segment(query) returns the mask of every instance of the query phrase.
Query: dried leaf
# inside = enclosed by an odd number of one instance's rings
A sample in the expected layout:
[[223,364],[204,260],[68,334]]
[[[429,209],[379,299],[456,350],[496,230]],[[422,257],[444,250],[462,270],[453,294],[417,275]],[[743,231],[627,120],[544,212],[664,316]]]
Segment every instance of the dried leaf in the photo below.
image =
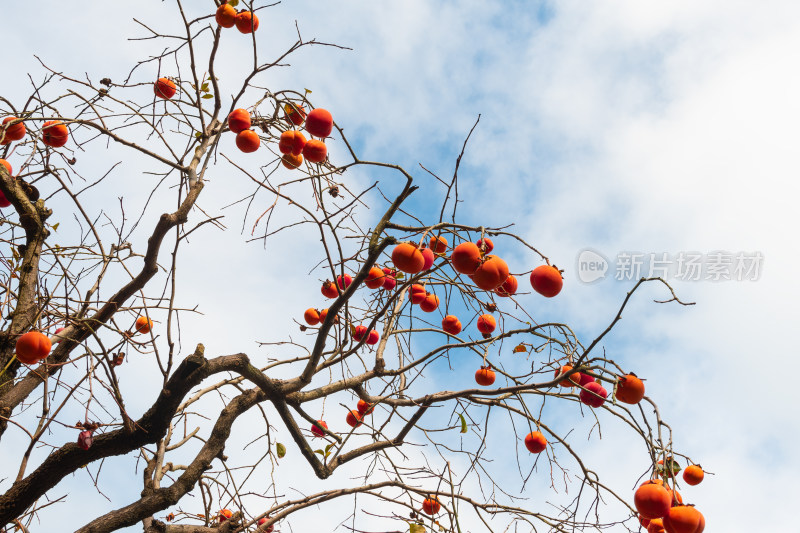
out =
[[468,429],[467,423],[463,414],[459,414],[460,421],[461,425],[461,433],[467,433]]
[[283,444],[278,442],[276,445],[276,449],[278,458],[282,458],[285,456],[286,452],[286,448]]
[[513,350],[513,353],[527,352],[527,348],[522,344],[518,344]]

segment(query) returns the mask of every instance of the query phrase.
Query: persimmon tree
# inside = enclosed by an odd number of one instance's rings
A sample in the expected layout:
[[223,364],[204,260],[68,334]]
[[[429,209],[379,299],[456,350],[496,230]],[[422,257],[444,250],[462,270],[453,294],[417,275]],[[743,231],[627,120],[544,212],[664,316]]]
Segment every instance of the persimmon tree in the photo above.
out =
[[[468,147],[469,131],[451,177],[426,181],[442,200],[436,210],[418,210],[419,179],[397,164],[362,160],[334,111],[316,107],[310,91],[265,86],[268,72],[301,48],[337,45],[299,38],[281,56],[264,59],[257,18],[271,7],[240,3],[188,6],[177,0],[174,20],[154,29],[142,23],[146,42],[160,42],[161,51],[133,65],[126,79],[97,79],[103,72],[74,75],[42,63],[45,76],[24,101],[0,96],[2,160],[0,167],[2,327],[0,334],[0,449],[9,477],[0,481],[0,531],[39,531],[41,510],[56,504],[80,510],[81,499],[59,494],[85,467],[101,494],[108,477],[102,470],[125,456],[138,459],[126,482],[140,483],[140,497],[112,502],[107,513],[86,517],[81,532],[115,531],[132,526],[150,532],[290,531],[293,519],[335,502],[369,501],[370,514],[354,511],[345,530],[434,531],[500,530],[553,531],[639,529],[637,510],[676,529],[681,519],[700,532],[699,512],[678,503],[673,472],[693,460],[673,448],[672,433],[636,376],[604,352],[603,342],[640,286],[655,282],[664,292],[663,302],[682,303],[663,279],[641,279],[623,298],[605,330],[582,340],[568,324],[549,321],[546,304],[570,281],[535,244],[507,229],[461,223],[457,212],[459,164]],[[285,324],[274,324],[251,339],[252,353],[207,353],[202,338],[186,339],[180,320],[203,309],[202,292],[193,292],[189,303],[181,291],[179,259],[188,247],[202,247],[203,232],[227,232],[255,247],[310,227],[317,239],[309,281],[320,288],[316,301],[269,302],[284,311]],[[619,488],[605,483],[575,445],[601,425],[632,434],[641,443],[641,478]],[[218,177],[250,184],[240,234],[220,224],[218,199],[204,191],[210,179]],[[247,39],[252,48],[250,72],[236,80],[217,75],[224,39]],[[509,490],[513,485],[491,473],[498,461],[517,471],[523,486],[537,479],[567,497],[556,505]],[[125,154],[127,180],[110,168],[86,174],[80,165],[86,155],[113,149]],[[159,179],[151,194],[132,195],[138,174]],[[315,493],[292,492],[304,476],[328,481]],[[238,280],[236,265],[215,274],[214,291]],[[363,188],[347,177],[366,168],[381,177]],[[152,377],[145,383],[127,376],[133,357]],[[513,436],[499,452],[486,445],[493,432]],[[565,422],[555,405],[590,423]],[[147,233],[147,240],[130,241],[131,225]],[[108,196],[106,203],[84,201],[98,189]],[[524,262],[505,262],[500,256],[511,248]],[[651,478],[661,480],[636,495],[632,489]],[[290,270],[300,258],[286,253],[280,260]],[[260,450],[256,460],[241,460],[245,448]],[[286,460],[299,457],[303,463],[287,473]],[[692,467],[691,484],[702,478],[702,469]]]

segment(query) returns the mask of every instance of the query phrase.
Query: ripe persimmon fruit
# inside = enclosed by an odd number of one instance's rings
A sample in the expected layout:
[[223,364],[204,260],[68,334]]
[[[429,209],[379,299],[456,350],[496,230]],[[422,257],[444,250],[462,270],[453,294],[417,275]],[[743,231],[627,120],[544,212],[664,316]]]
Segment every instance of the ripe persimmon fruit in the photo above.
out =
[[421,249],[422,254],[424,259],[423,270],[427,270],[431,268],[434,262],[435,258],[433,251],[429,248],[426,247]]
[[334,283],[327,279],[322,285],[321,289],[321,293],[328,298],[335,298],[339,296],[339,291]]
[[580,381],[579,385],[584,388],[587,384],[595,381],[595,378],[589,374],[585,372],[581,372],[583,373],[580,373]]
[[410,291],[410,300],[412,304],[417,305],[421,303],[426,298],[428,293],[423,285],[417,284],[412,284]]
[[477,323],[477,328],[481,333],[490,334],[495,330],[496,326],[496,322],[495,318],[491,315],[487,314],[483,314],[478,318]]
[[[0,142],[0,144],[6,144],[12,141],[17,141],[23,139],[26,133],[26,128],[24,122],[19,122],[7,127],[4,136],[2,133],[2,128],[0,128],[0,136],[4,137]],[[17,120],[17,117],[9,116],[3,120],[2,125],[4,126],[10,122]]]
[[462,331],[462,325],[457,317],[453,315],[446,315],[442,321],[442,330],[452,335],[456,335]]
[[310,308],[305,311],[304,315],[304,319],[307,324],[313,326],[319,324],[321,320],[320,313],[315,308]]
[[274,524],[268,525],[270,526],[264,527],[264,524],[268,523],[269,518],[268,517],[264,517],[264,518],[259,519],[257,523],[259,532],[268,533],[273,533],[274,529]]
[[544,435],[539,431],[534,431],[525,436],[524,443],[527,449],[532,453],[540,453],[546,449],[547,441]]
[[580,392],[579,396],[581,402],[594,408],[602,406],[607,398],[607,390],[599,383],[594,381],[587,384]]
[[438,308],[440,301],[438,296],[434,294],[430,293],[426,295],[425,299],[420,302],[420,309],[424,312],[430,313],[434,311]]
[[333,126],[333,121],[331,113],[325,109],[317,108],[308,113],[305,122],[305,128],[308,133],[317,137],[323,138],[327,137],[331,134]]
[[246,34],[251,33],[257,30],[259,26],[259,21],[257,16],[251,11],[241,11],[236,16],[234,21],[237,28],[241,33]]
[[378,331],[373,329],[369,331],[369,333],[367,337],[366,344],[373,345],[378,343],[380,338],[380,335]]
[[135,322],[135,328],[138,333],[146,334],[150,332],[152,327],[152,321],[148,318],[144,316],[138,316]]
[[290,153],[283,155],[281,159],[283,166],[291,170],[295,169],[301,166],[303,162],[303,156]]
[[66,125],[59,121],[55,120],[45,122],[42,127],[42,141],[45,145],[56,148],[64,146],[68,139],[69,132]]
[[228,124],[230,131],[237,134],[245,130],[251,129],[251,118],[249,112],[244,109],[238,108],[231,112],[228,117]]
[[[320,323],[324,322],[326,318],[328,313],[328,309],[327,308],[320,311]],[[332,323],[338,323],[338,316],[334,316]]]
[[508,266],[504,260],[494,255],[488,255],[471,275],[472,280],[479,288],[489,291],[493,290],[504,283],[509,275],[509,271]]
[[442,254],[446,251],[447,247],[447,239],[442,236],[432,236],[429,242],[429,247],[434,253],[438,254]]
[[349,274],[337,275],[337,284],[340,290],[343,291],[349,287],[352,283],[352,278]]
[[321,163],[325,161],[327,157],[327,147],[323,141],[316,139],[310,139],[305,145],[302,151],[302,153],[306,160],[316,163]]
[[386,275],[382,288],[383,289],[389,291],[393,290],[396,286],[397,282],[395,277],[391,275]]
[[555,267],[548,265],[541,265],[533,270],[530,276],[530,282],[534,290],[546,297],[553,297],[560,293],[563,286],[563,279],[560,272]]
[[667,533],[698,533],[704,529],[705,521],[702,515],[694,506],[681,504],[671,507],[666,515],[662,518],[664,528]]
[[518,288],[518,282],[516,277],[510,274],[509,274],[505,281],[501,285],[494,289],[494,292],[499,296],[503,297],[507,297],[511,296],[515,294]]
[[411,274],[415,274],[422,271],[425,262],[422,253],[416,245],[406,242],[396,245],[392,252],[392,262],[397,269],[403,272]]
[[482,366],[475,374],[475,380],[479,385],[484,386],[488,386],[492,385],[495,381],[496,377],[496,373],[492,370],[490,366]]
[[317,420],[316,423],[312,424],[311,429],[312,434],[317,437],[323,437],[325,433],[322,428],[328,429],[328,426],[326,422],[322,420]]
[[295,130],[289,130],[283,132],[280,137],[278,145],[279,150],[282,154],[286,154],[290,153],[294,155],[298,155],[302,153],[307,141],[302,132]]
[[355,428],[361,424],[361,420],[362,416],[358,410],[352,410],[348,412],[346,418],[346,422],[350,427]]
[[703,481],[704,477],[704,472],[702,468],[698,465],[688,465],[684,470],[682,475],[683,479],[687,484],[692,486],[697,485]]
[[352,336],[354,341],[359,342],[369,335],[369,332],[366,326],[360,325],[354,328]]
[[648,524],[647,529],[648,533],[665,533],[665,529],[664,527],[662,518],[655,518],[650,520]]
[[376,266],[370,269],[364,283],[368,288],[373,289],[381,288],[384,284],[386,275],[382,269]]
[[30,331],[18,337],[15,348],[17,360],[27,365],[35,364],[44,359],[48,356],[52,347],[52,343],[48,337],[42,333],[37,331]]
[[171,80],[165,77],[160,77],[154,84],[154,91],[155,95],[159,98],[166,99],[171,99],[175,95],[176,91],[176,84]]
[[435,495],[430,495],[423,500],[422,507],[423,512],[429,515],[434,515],[438,513],[441,507],[441,505]]
[[237,134],[235,139],[236,145],[242,152],[249,153],[257,151],[260,146],[260,139],[257,133],[250,129],[241,131]]
[[[580,384],[582,374],[580,372],[576,372],[568,378],[564,378],[559,381],[558,385],[562,387],[573,387]],[[555,378],[557,378],[561,375],[565,374],[574,368],[570,365],[563,365],[560,369],[556,370],[555,374]]]
[[476,244],[482,254],[487,254],[491,253],[494,247],[491,239],[487,238],[477,240]]
[[481,255],[477,245],[471,242],[464,242],[455,247],[450,257],[451,264],[456,271],[462,274],[469,275],[473,274],[481,265]]
[[673,506],[677,504],[683,504],[683,500],[681,495],[677,490],[673,491],[668,485],[667,489],[673,497],[672,498],[672,504]]
[[634,496],[634,504],[639,514],[643,517],[651,520],[665,516],[671,507],[672,499],[671,495],[667,489],[661,484],[654,480],[650,480],[645,482],[636,489]]
[[673,491],[668,484],[665,484],[663,479],[659,478],[653,478],[644,483],[652,483],[664,486],[669,494],[670,498],[671,505],[678,504],[683,504],[683,500],[681,494],[677,491]]
[[297,104],[288,103],[284,105],[284,110],[286,117],[290,122],[296,126],[302,125],[305,120],[306,116],[305,108]]
[[385,275],[384,283],[382,288],[385,290],[393,290],[396,286],[397,283],[396,278],[397,271],[395,269],[384,267],[382,270]]
[[374,407],[367,402],[359,398],[357,405],[357,410],[361,417],[365,416],[367,414],[371,414],[374,409]]
[[644,382],[634,374],[629,374],[618,378],[615,397],[618,401],[629,404],[637,404],[643,399],[645,392]]
[[215,19],[218,24],[219,25],[225,28],[230,28],[234,26],[237,13],[235,9],[231,6],[226,3],[222,3],[217,10],[215,15]]

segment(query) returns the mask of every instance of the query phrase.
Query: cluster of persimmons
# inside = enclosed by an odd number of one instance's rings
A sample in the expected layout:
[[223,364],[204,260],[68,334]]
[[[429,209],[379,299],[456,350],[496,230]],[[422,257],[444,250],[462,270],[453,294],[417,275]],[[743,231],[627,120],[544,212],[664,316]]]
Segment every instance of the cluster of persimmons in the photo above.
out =
[[223,0],[222,4],[218,8],[215,15],[216,22],[223,28],[231,28],[235,25],[241,33],[246,34],[255,32],[259,26],[259,21],[255,13],[249,10],[243,10],[237,11],[227,0]]
[[[313,138],[309,139],[298,129],[288,129],[281,132],[278,144],[283,166],[291,170],[300,167],[304,160],[314,163],[323,163],[327,158],[328,152],[324,139],[330,135],[333,129],[333,118],[328,110],[321,108],[314,109],[307,113],[302,105],[294,103],[286,103],[284,109],[287,121],[297,127],[304,125],[305,131]],[[253,153],[261,147],[261,138],[253,128],[251,113],[242,108],[236,108],[228,116],[227,121],[228,129],[236,134],[235,141],[237,148],[245,153]],[[170,99],[176,94],[176,84],[168,78],[162,77],[155,82],[154,91],[159,98]]]
[[[665,464],[663,459],[659,461],[659,473],[664,478],[655,477],[641,484],[636,490],[634,496],[634,504],[639,515],[639,520],[642,526],[647,528],[648,533],[703,533],[705,526],[705,519],[701,512],[690,504],[684,504],[681,494],[669,485],[669,480],[673,479],[680,469],[676,461],[669,457]],[[704,479],[704,471],[699,465],[693,464],[686,467],[683,472],[683,480],[689,485],[697,485]]]
[[[393,291],[397,286],[397,271],[412,275],[432,269],[437,257],[447,262],[456,272],[468,276],[480,289],[493,292],[500,297],[510,297],[517,293],[518,285],[516,277],[510,274],[506,262],[495,255],[490,255],[494,248],[492,240],[485,237],[475,242],[464,242],[455,247],[447,260],[448,243],[445,237],[437,235],[421,246],[408,242],[399,243],[391,253],[392,267],[372,266],[363,284],[369,288]],[[541,265],[531,273],[530,279],[533,289],[547,297],[553,297],[561,291],[563,281],[560,270],[550,265]],[[423,312],[431,313],[440,307],[440,298],[420,284],[411,284],[408,290],[411,305],[418,305]],[[336,298],[352,284],[353,278],[347,273],[338,275],[335,283],[327,279],[321,286],[321,293],[328,298]],[[380,333],[363,325],[351,325],[351,334],[354,341],[374,345],[380,341]],[[525,446],[533,453],[540,453],[546,448],[546,439],[540,431],[534,431],[524,438]],[[497,326],[496,319],[490,314],[482,314],[476,321],[477,330],[486,338],[490,338]],[[491,386],[496,381],[496,374],[488,364],[475,371],[475,382],[482,386]],[[356,427],[361,424],[361,419],[371,407],[361,399],[357,409],[349,411],[345,420],[349,426]],[[442,330],[449,335],[455,336],[462,332],[462,324],[456,315],[447,314],[442,321]],[[304,314],[304,321],[311,326],[318,325],[327,318],[328,309],[308,308]],[[322,437],[328,427],[326,421],[318,420],[311,430],[315,436]]]
[[[391,267],[374,265],[363,282],[369,289],[391,291],[397,287],[397,271],[412,275],[431,270],[439,257],[441,267],[449,266],[459,274],[467,276],[474,285],[499,297],[513,297],[518,289],[518,282],[505,261],[496,255],[492,255],[494,245],[491,239],[485,237],[475,242],[462,242],[450,250],[446,237],[435,235],[425,244],[406,242],[396,245],[391,254]],[[673,505],[672,490],[660,480],[646,483],[636,494],[635,499],[642,523],[653,532],[666,531],[670,533],[701,533],[702,515],[693,507],[676,500]],[[583,372],[567,364],[555,370],[554,381],[561,387],[568,388],[579,387],[579,401],[593,408],[601,407],[610,395],[605,387],[588,372]],[[553,297],[559,294],[563,286],[561,271],[547,263],[532,270],[529,280],[534,291],[546,297]],[[644,382],[634,374],[619,375],[614,385],[614,397],[617,402],[636,405],[645,397]],[[440,299],[421,283],[410,283],[407,288],[410,302],[429,314],[439,308]],[[353,283],[350,274],[340,274],[334,281],[326,280],[321,287],[321,293],[328,298],[336,298]],[[353,341],[373,345],[380,341],[380,334],[362,325],[351,324],[350,329]],[[547,449],[547,440],[543,433],[537,430],[526,435],[523,441],[526,448],[534,455]],[[498,326],[493,314],[486,313],[476,319],[476,328],[484,338],[490,338]],[[349,411],[345,423],[354,428],[360,425],[365,414],[375,408],[360,399],[357,409]],[[496,379],[496,373],[488,363],[475,372],[475,382],[481,386],[492,386]],[[462,332],[462,323],[454,314],[445,314],[441,327],[443,332],[455,336]],[[326,319],[328,310],[311,308],[304,312],[304,321],[310,326],[316,326]],[[436,515],[442,507],[435,495],[431,495],[422,502],[422,511],[429,515]],[[329,425],[323,420],[318,420],[311,428],[312,435],[323,438]],[[695,464],[686,469],[684,477],[691,485],[703,471]],[[662,503],[667,501],[665,494],[669,496],[669,505],[661,508],[645,503],[658,498],[660,493]]]
[[[301,166],[304,160],[313,163],[323,163],[327,158],[328,151],[324,139],[330,135],[333,129],[333,118],[328,110],[320,108],[314,109],[307,113],[305,108],[300,104],[288,102],[284,105],[287,120],[295,127],[304,126],[305,130],[312,138],[308,140],[302,132],[296,129],[288,129],[281,132],[278,148],[282,155],[281,162],[287,169],[295,169]],[[261,138],[253,128],[251,113],[242,108],[236,108],[227,117],[227,124],[230,131],[236,134],[235,141],[237,148],[245,153],[252,153],[258,150],[261,145]],[[242,10],[238,12],[227,2],[223,2],[216,11],[215,18],[218,24],[225,29],[236,26],[241,33],[251,33],[257,30],[259,26],[258,18],[252,11]],[[155,82],[154,91],[157,97],[170,100],[176,94],[177,88],[175,82],[166,77],[161,77]]]
[[[333,127],[333,121],[331,113],[325,109],[319,108],[313,109],[307,115],[303,106],[288,102],[285,107],[287,120],[296,126],[304,125],[306,132],[315,138],[307,139],[303,133],[296,129],[289,129],[282,132],[278,144],[278,148],[282,155],[281,162],[287,169],[296,169],[306,160],[313,163],[323,163],[327,157],[327,147],[323,140],[331,134]],[[261,139],[257,133],[251,128],[252,123],[250,114],[247,110],[239,108],[231,112],[228,118],[228,126],[231,131],[236,134],[236,146],[245,153],[255,152],[260,147]]]

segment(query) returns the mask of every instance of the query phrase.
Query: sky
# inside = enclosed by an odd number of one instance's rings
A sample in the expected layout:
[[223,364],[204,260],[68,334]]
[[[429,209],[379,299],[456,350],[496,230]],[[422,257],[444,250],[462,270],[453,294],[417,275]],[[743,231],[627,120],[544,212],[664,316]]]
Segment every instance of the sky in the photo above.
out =
[[[696,305],[655,304],[670,297],[662,287],[648,286],[635,295],[624,317],[604,343],[606,352],[647,379],[647,390],[672,428],[676,445],[715,475],[688,491],[712,530],[784,531],[795,519],[790,505],[800,494],[793,479],[791,444],[800,438],[800,419],[791,414],[793,390],[777,377],[790,373],[796,349],[786,344],[798,318],[796,303],[800,290],[793,270],[800,257],[794,245],[797,216],[800,72],[795,68],[800,42],[800,4],[788,0],[738,1],[477,2],[286,1],[263,11],[257,39],[265,58],[278,54],[296,39],[295,19],[302,36],[353,48],[307,47],[262,81],[270,87],[309,89],[316,105],[330,109],[365,159],[398,163],[411,171],[426,191],[412,203],[425,221],[436,221],[442,192],[418,165],[449,178],[467,133],[480,116],[461,165],[459,218],[467,224],[508,225],[565,270],[565,290],[553,301],[530,300],[538,317],[572,323],[584,340],[590,340],[608,325],[633,282],[617,278],[625,257],[640,257],[646,270],[652,254],[669,262],[668,279],[681,299]],[[242,207],[222,208],[249,190],[222,160],[210,177],[205,206],[226,216],[227,232],[201,234],[196,245],[187,247],[181,279],[185,304],[198,303],[205,315],[187,318],[181,333],[185,354],[202,341],[211,353],[247,352],[263,357],[253,340],[274,340],[274,331],[291,325],[286,309],[304,310],[319,290],[313,252],[297,255],[298,242],[313,248],[313,234],[299,231],[294,241],[279,236],[267,245],[246,242],[250,227],[241,234]],[[44,74],[34,54],[49,66],[80,76],[123,78],[137,59],[157,48],[152,42],[123,39],[146,34],[132,19],[175,32],[176,10],[173,2],[113,2],[78,12],[61,2],[44,0],[31,18],[28,5],[16,4],[4,8],[4,41],[27,43],[6,56],[2,94],[20,97]],[[612,427],[584,453],[621,487],[632,486],[646,464],[624,464],[631,445],[622,429]],[[677,279],[677,260],[683,254],[699,255],[708,269],[716,257],[736,257],[761,258],[755,279],[718,281]],[[246,42],[227,35],[220,52],[242,60],[220,64],[220,79],[226,81],[248,66]],[[135,201],[156,181],[131,171],[133,157],[113,176],[121,191]],[[605,277],[590,283],[577,258],[588,249],[606,262]],[[507,261],[519,270],[532,269],[532,253],[509,248]],[[80,163],[89,174],[116,156],[80,154]],[[368,184],[373,176],[353,172],[352,186]],[[506,472],[511,488],[520,488],[519,473]],[[135,79],[148,80],[156,74],[148,65]],[[223,139],[221,152],[235,155],[232,141]],[[334,141],[330,149],[334,161],[345,149]],[[104,502],[75,487],[100,510]],[[237,267],[236,283],[223,274]],[[246,301],[244,312],[229,312]],[[132,238],[147,239],[143,228]],[[44,526],[55,516],[43,514]]]

